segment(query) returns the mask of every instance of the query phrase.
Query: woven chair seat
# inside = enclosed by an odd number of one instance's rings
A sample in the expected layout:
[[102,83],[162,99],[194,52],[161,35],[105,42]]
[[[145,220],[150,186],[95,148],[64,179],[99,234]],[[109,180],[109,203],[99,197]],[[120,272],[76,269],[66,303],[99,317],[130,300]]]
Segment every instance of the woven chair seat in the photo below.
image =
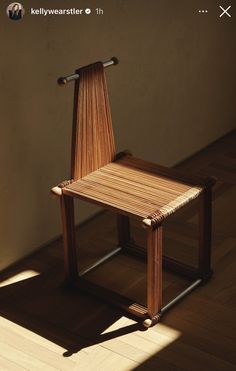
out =
[[68,195],[75,196],[95,202],[102,206],[114,209],[118,212],[123,212],[137,217],[153,219],[157,222],[159,222],[179,208],[198,196],[202,190],[202,186],[189,184],[183,181],[176,180],[175,172],[170,169],[161,167],[161,174],[158,174],[158,170],[153,164],[135,158],[131,156],[125,156],[124,158],[110,163],[74,182],[64,188],[63,192]]

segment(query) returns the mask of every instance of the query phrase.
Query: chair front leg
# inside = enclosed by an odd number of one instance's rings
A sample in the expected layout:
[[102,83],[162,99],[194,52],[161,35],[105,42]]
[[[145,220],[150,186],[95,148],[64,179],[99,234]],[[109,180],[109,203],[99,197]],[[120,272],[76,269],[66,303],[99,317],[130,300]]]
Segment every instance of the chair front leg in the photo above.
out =
[[60,196],[61,207],[62,227],[63,231],[64,253],[64,257],[65,275],[67,283],[72,284],[76,280],[78,276],[77,259],[76,247],[75,238],[74,213],[74,205],[73,198],[62,193],[61,198]]
[[146,328],[156,323],[160,319],[160,315],[162,303],[162,228],[161,224],[147,229],[147,307],[148,311],[149,319],[146,319],[143,323]]

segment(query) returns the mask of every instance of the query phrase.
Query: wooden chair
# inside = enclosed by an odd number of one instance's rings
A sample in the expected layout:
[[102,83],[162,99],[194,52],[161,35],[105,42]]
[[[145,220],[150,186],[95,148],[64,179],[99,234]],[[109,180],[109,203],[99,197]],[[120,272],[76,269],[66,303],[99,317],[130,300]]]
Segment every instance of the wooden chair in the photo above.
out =
[[[75,80],[73,129],[72,144],[71,179],[63,182],[51,190],[60,197],[64,242],[65,273],[68,282],[103,298],[125,309],[134,315],[143,318],[143,323],[147,328],[159,321],[161,315],[184,296],[209,278],[211,274],[211,191],[215,181],[213,177],[204,178],[188,174],[184,175],[175,170],[154,164],[134,157],[128,152],[116,154],[104,71],[104,67],[117,63],[116,57],[107,62],[98,62],[80,69],[70,76],[59,79],[60,84]],[[73,198],[78,198],[99,205],[116,213],[119,239],[117,249],[102,259],[84,272],[78,274],[77,263],[77,255],[75,243],[74,216]],[[123,251],[147,256],[147,307],[134,302],[128,298],[87,281],[82,275],[114,255]],[[198,197],[200,207],[199,214],[199,246],[198,265],[197,269],[162,255],[162,224],[163,220],[180,208]],[[173,270],[186,275],[194,280],[189,287],[163,307],[162,302],[162,264]],[[136,218],[147,230],[147,246],[146,250],[134,246],[130,237],[129,217]]]

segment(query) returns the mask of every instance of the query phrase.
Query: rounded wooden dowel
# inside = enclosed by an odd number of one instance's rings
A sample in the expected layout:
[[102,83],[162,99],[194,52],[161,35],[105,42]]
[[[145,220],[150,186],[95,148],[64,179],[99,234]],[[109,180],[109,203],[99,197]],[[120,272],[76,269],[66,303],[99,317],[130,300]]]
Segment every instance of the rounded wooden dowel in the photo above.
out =
[[113,61],[114,66],[115,65],[119,64],[119,59],[117,57],[113,57],[112,56],[111,61]]
[[62,86],[66,84],[67,84],[67,79],[63,77],[60,77],[60,79],[59,77],[57,81],[58,85]]
[[51,191],[53,195],[60,196],[62,195],[62,188],[58,186],[56,186],[52,188]]
[[146,218],[142,220],[143,226],[146,228],[150,228],[152,225],[152,220],[150,219]]
[[152,320],[149,318],[145,319],[143,322],[143,326],[146,328],[148,328],[152,326]]

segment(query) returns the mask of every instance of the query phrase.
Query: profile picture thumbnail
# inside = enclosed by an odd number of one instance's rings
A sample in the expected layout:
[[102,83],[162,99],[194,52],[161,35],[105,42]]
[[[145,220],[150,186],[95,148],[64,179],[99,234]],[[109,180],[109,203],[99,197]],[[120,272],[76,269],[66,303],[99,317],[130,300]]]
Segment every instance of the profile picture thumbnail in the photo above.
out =
[[10,4],[9,4],[6,11],[9,18],[10,19],[15,21],[20,20],[22,19],[25,13],[25,12],[24,8],[22,4],[17,2],[15,2]]

